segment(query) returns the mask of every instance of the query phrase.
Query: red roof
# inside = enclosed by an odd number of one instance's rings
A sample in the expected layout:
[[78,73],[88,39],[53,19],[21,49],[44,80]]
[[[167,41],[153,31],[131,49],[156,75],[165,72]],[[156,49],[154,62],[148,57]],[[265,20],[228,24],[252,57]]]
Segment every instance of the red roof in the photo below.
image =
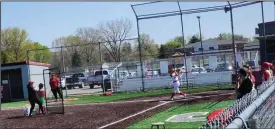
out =
[[[1,67],[4,67],[18,65],[28,65],[28,61],[24,61],[22,62],[18,62],[3,64],[1,64]],[[52,64],[44,63],[36,62],[32,61],[29,61],[29,64],[32,65],[39,66],[50,67],[51,65]]]
[[[265,24],[270,24],[275,23],[275,21],[268,21],[270,22],[265,22]],[[262,24],[264,23],[260,23],[258,24]]]

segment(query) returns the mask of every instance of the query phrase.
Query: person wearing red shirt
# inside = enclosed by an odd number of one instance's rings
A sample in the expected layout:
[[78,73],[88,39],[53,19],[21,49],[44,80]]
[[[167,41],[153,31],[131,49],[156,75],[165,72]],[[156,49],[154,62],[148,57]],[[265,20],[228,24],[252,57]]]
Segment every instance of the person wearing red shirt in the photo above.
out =
[[59,96],[63,101],[63,96],[61,90],[59,86],[59,79],[55,76],[54,72],[52,75],[51,73],[50,82],[49,83],[51,87],[51,90],[54,96],[56,101],[57,101],[58,97],[57,99],[57,94],[59,94]]
[[270,67],[270,63],[266,62],[263,62],[262,67],[263,74],[262,79],[264,81],[266,81],[270,79],[271,78]]

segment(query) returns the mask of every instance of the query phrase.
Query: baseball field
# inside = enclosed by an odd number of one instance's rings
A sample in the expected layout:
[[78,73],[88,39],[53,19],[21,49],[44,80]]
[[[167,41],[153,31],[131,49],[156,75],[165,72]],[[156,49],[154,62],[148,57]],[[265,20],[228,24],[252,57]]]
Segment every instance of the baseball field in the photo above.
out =
[[[99,129],[108,128],[150,128],[152,122],[163,122],[171,116],[188,112],[192,112],[205,111],[210,112],[216,109],[226,107],[232,104],[234,97],[234,91],[231,86],[213,86],[209,87],[205,87],[186,89],[181,89],[187,93],[186,98],[179,96],[175,97],[174,101],[169,100],[172,89],[159,90],[143,92],[119,93],[109,96],[104,96],[100,95],[94,96],[76,96],[77,99],[70,101],[65,101],[65,114],[54,114],[38,115],[31,117],[24,117],[22,105],[26,104],[26,101],[20,102],[10,103],[3,104],[4,110],[0,112],[1,128],[101,128]],[[175,128],[184,127],[186,128],[197,127],[204,122],[196,122],[191,124],[190,122],[184,123],[173,123],[165,122],[166,128]]]

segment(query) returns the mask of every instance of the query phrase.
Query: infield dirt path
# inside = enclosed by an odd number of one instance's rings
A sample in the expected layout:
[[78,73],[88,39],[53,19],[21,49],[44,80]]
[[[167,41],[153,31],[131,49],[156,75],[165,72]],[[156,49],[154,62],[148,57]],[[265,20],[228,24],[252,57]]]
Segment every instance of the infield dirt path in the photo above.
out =
[[149,117],[157,113],[165,110],[175,105],[190,104],[200,103],[205,101],[209,102],[220,101],[228,99],[234,99],[233,91],[216,91],[212,92],[206,92],[200,93],[188,94],[187,98],[183,98],[179,96],[173,101],[167,101],[170,96],[169,94],[165,95],[157,95],[149,97],[141,97],[129,99],[125,99],[120,101],[96,104],[88,104],[69,106],[65,106],[65,115],[55,114],[48,114],[44,116],[39,115],[32,117],[23,117],[23,109],[17,110],[9,110],[0,112],[0,125],[1,129],[4,128],[103,128],[107,128],[111,129],[118,128],[124,128],[132,124]]

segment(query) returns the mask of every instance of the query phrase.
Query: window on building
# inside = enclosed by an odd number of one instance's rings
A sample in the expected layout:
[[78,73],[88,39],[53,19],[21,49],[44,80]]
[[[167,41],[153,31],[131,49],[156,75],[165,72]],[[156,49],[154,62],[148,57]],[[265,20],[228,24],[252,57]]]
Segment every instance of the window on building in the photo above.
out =
[[214,50],[214,47],[209,47],[209,50]]

